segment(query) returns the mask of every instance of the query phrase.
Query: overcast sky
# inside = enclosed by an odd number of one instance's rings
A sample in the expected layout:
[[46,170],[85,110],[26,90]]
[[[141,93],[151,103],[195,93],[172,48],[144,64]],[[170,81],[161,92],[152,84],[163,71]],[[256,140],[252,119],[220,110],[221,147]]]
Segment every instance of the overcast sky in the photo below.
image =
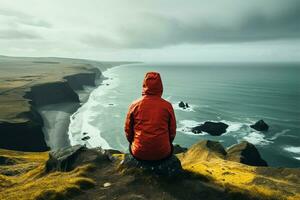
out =
[[100,60],[128,60],[153,61],[179,61],[183,62],[208,61],[300,61],[300,0],[165,0],[0,0],[0,54],[15,56],[51,56],[85,58]]

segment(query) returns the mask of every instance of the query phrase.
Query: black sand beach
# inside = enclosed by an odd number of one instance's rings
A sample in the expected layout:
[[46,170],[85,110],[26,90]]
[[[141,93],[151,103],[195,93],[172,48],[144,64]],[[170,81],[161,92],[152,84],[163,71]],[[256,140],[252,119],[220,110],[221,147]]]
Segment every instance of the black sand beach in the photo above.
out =
[[66,133],[69,121],[69,116],[79,107],[81,102],[87,99],[90,90],[83,90],[87,86],[92,87],[96,86],[96,79],[98,84],[102,74],[101,72],[108,68],[122,64],[127,62],[101,62],[78,59],[56,58],[29,58],[0,56],[0,111],[0,129],[1,137],[0,148],[5,148],[28,151],[44,151],[50,148],[58,148],[68,144],[68,137]]

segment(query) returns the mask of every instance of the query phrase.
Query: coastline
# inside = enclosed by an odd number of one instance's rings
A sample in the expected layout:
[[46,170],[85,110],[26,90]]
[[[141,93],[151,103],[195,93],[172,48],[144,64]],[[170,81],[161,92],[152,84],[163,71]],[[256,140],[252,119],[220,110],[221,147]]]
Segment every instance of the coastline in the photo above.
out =
[[38,108],[39,112],[41,115],[45,123],[43,129],[45,137],[46,142],[52,151],[53,150],[66,147],[74,145],[70,142],[70,137],[68,131],[71,120],[71,116],[75,114],[81,107],[83,105],[87,102],[92,92],[98,87],[103,84],[103,81],[107,79],[103,74],[107,70],[112,68],[121,66],[122,64],[119,65],[103,67],[95,67],[101,70],[101,75],[95,78],[93,82],[96,84],[92,85],[80,85],[80,89],[75,91],[79,98],[79,103],[74,103],[70,102],[68,103],[52,104],[48,105]]
[[[125,65],[119,65],[108,69],[102,72],[103,77],[102,78],[101,83],[92,90],[87,101],[80,106],[77,111],[72,114],[70,120],[68,135],[71,146],[78,145],[83,145],[89,148],[95,148],[100,147],[104,149],[112,149],[108,142],[103,138],[101,134],[102,130],[93,126],[89,121],[93,121],[93,113],[88,112],[91,108],[95,106],[100,100],[96,100],[102,97],[115,88],[119,83],[118,78],[110,71],[113,69],[124,66]],[[103,106],[114,106],[109,104]],[[87,137],[89,139],[83,139]]]
[[[54,138],[48,136],[43,132],[53,129],[62,131],[56,135],[64,135],[63,130],[67,127],[68,119],[68,113],[73,114],[79,107],[82,99],[76,91],[82,91],[86,86],[95,87],[97,81],[102,75],[102,71],[108,68],[130,62],[103,62],[78,59],[56,58],[35,58],[13,57],[1,57],[0,64],[0,81],[1,85],[0,90],[0,106],[2,111],[0,114],[0,131],[1,135],[0,148],[24,151],[44,151],[49,150],[49,146],[54,147],[49,139]],[[65,144],[67,140],[63,139],[61,144],[57,146],[58,148]],[[61,105],[59,110],[56,107],[57,105]],[[52,112],[49,116],[49,112]]]
[[88,99],[91,92],[105,79],[102,75],[103,71],[101,71],[101,75],[92,79],[95,84],[93,85],[78,85],[82,88],[73,91],[78,95],[79,102],[68,102],[56,104],[51,104],[37,108],[44,122],[43,130],[44,134],[45,140],[50,149],[53,150],[70,146],[70,142],[68,134],[68,130],[70,122],[70,118]]

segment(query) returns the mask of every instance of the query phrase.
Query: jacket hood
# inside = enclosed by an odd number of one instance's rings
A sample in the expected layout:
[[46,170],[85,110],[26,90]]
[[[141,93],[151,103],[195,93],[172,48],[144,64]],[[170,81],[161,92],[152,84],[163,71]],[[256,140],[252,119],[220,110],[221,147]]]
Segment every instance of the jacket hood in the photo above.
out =
[[159,73],[155,72],[149,72],[147,73],[146,74],[143,83],[142,95],[151,95],[162,96],[163,91],[163,87],[161,78]]

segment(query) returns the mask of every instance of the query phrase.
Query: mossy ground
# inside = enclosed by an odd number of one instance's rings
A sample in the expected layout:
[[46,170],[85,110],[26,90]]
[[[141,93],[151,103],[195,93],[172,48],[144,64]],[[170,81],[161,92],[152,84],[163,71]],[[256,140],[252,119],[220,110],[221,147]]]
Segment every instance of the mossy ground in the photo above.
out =
[[69,172],[55,172],[45,173],[45,163],[48,158],[48,152],[38,153],[29,153],[5,150],[0,149],[0,157],[9,159],[6,164],[0,165],[0,199],[13,200],[46,199],[63,199],[76,194],[80,193],[82,189],[93,186],[96,183],[91,179],[86,177],[86,173],[92,169],[92,165],[85,165],[77,168]]
[[[299,170],[283,169],[249,166],[239,163],[223,160],[219,155],[201,148],[191,148],[188,152],[176,155],[181,161],[184,171],[182,174],[174,177],[163,177],[132,169],[128,170],[120,169],[119,163],[124,158],[124,154],[114,154],[115,163],[108,160],[102,160],[98,163],[82,165],[69,172],[45,172],[45,164],[48,159],[48,152],[36,153],[30,153],[4,150],[0,149],[0,199],[16,200],[43,199],[67,199],[84,200],[107,199],[163,199],[167,200],[182,199],[188,200],[197,199],[216,200],[220,199],[227,200],[279,199],[296,200],[300,199]],[[104,185],[109,183],[108,188]],[[88,188],[92,189],[84,190]]]
[[[178,157],[181,161],[183,169],[208,178],[217,185],[233,192],[248,194],[254,197],[265,199],[283,199],[296,200],[300,199],[300,180],[296,181],[292,178],[279,174],[277,168],[267,167],[256,167],[243,164],[222,159],[219,155],[207,152],[203,149],[196,149],[178,155]],[[273,173],[272,177],[258,171],[268,171],[269,175]]]

